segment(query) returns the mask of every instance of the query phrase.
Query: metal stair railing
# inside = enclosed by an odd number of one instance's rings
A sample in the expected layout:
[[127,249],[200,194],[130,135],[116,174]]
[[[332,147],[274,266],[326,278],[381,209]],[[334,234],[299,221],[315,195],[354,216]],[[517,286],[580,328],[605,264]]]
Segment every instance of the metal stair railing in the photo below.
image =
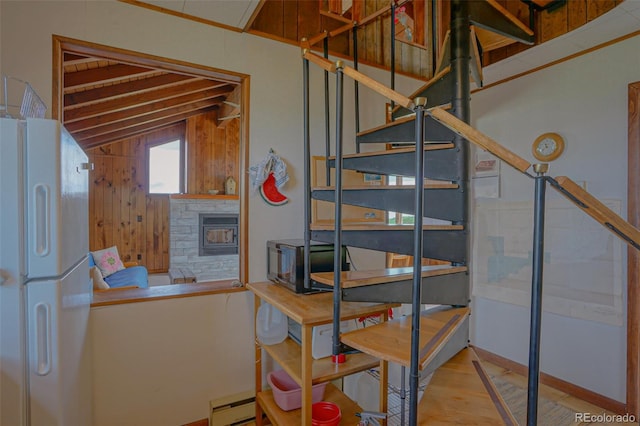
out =
[[[526,176],[535,180],[533,246],[533,264],[528,387],[527,412],[527,425],[534,426],[537,422],[537,410],[541,319],[542,309],[544,230],[544,221],[546,185],[548,183],[587,214],[635,249],[640,250],[640,231],[608,208],[595,197],[588,193],[567,177],[552,178],[545,175],[549,165],[541,164],[532,165],[535,175],[530,173],[531,164],[510,150],[438,106],[425,111],[423,98],[409,99],[354,69],[343,65],[341,61],[335,64],[306,50],[303,52],[305,79],[305,150],[308,150],[309,135],[308,122],[308,63],[312,62],[329,72],[337,72],[337,90],[342,91],[343,75],[346,75],[402,106],[416,110],[416,181],[420,180],[424,173],[421,153],[424,142],[422,127],[425,113],[452,130],[464,139],[489,152]],[[340,174],[342,163],[342,96],[337,96],[336,130],[336,179]],[[336,244],[341,244],[340,229],[341,182],[336,182]],[[338,265],[334,278],[334,302],[339,305],[340,278]],[[416,270],[419,282],[420,274],[420,265],[416,266],[420,256],[414,256],[414,292],[420,293],[420,286],[416,282]],[[421,217],[421,191],[416,191],[416,227]],[[415,233],[414,252],[418,253],[423,243],[419,233]],[[310,219],[305,212],[307,219],[305,237],[309,238],[308,230]],[[339,339],[339,320],[337,320],[337,332],[334,328],[334,338]],[[416,414],[410,412],[410,423],[415,424]],[[412,364],[411,385],[412,391],[415,377]],[[412,333],[419,332],[419,324],[414,326]],[[308,258],[305,262],[305,273],[307,274]],[[339,341],[333,345],[335,351],[339,346]],[[310,201],[310,189],[307,183],[308,197]],[[412,400],[410,410],[414,404]]]

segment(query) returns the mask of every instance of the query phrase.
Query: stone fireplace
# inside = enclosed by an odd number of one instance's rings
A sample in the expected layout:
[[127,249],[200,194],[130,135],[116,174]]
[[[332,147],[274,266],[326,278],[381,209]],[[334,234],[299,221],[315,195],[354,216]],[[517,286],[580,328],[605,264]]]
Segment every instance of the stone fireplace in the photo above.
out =
[[170,242],[169,255],[171,268],[189,268],[196,276],[198,282],[232,279],[237,279],[239,275],[238,233],[239,199],[224,199],[209,197],[181,195],[177,197],[170,197]]

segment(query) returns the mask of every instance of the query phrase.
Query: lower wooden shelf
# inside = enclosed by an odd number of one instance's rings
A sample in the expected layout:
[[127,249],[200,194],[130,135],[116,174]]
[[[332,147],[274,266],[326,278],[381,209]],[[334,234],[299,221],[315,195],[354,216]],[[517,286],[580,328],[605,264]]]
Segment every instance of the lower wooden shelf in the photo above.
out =
[[[364,353],[355,353],[353,354],[347,354],[345,363],[335,365],[330,356],[312,361],[312,385],[332,380],[380,366],[379,359]],[[274,345],[263,345],[262,348],[273,357],[276,362],[283,367],[286,372],[300,385],[302,385],[301,373],[302,369],[301,346],[290,338],[286,339],[281,343]]]
[[[286,411],[279,408],[275,401],[271,390],[263,391],[257,393],[256,399],[270,420],[272,424],[282,426],[299,426],[302,424],[301,413],[301,409]],[[341,421],[339,425],[352,426],[358,423],[360,419],[355,415],[363,410],[362,408],[343,393],[332,383],[328,383],[325,392],[323,400],[336,403],[341,408]]]

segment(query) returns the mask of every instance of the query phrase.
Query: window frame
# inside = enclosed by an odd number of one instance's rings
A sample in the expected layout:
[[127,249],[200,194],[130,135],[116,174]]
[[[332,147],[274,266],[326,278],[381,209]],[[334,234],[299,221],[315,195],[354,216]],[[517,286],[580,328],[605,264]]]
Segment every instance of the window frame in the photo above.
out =
[[186,193],[187,172],[186,167],[186,145],[184,128],[174,134],[158,136],[154,137],[154,132],[148,135],[148,139],[145,143],[145,188],[146,194],[153,196],[158,195],[171,195],[175,193],[150,192],[150,187],[151,183],[150,178],[151,165],[150,160],[150,150],[155,147],[173,142],[178,140],[180,146],[179,151],[180,155],[179,164],[180,169],[179,174],[179,186],[177,194],[182,194]]

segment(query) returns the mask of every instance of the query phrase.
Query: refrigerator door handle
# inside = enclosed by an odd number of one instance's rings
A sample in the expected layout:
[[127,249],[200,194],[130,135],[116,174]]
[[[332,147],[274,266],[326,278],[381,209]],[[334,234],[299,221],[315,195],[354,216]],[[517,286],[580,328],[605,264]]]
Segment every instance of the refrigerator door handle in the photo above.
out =
[[34,246],[35,254],[39,256],[45,256],[49,254],[50,248],[50,191],[48,186],[43,184],[36,184],[33,189],[34,203],[35,208],[34,211]]
[[49,304],[45,303],[38,303],[34,306],[35,326],[35,368],[36,375],[44,376],[50,373],[51,369],[52,350],[51,345],[51,312]]

